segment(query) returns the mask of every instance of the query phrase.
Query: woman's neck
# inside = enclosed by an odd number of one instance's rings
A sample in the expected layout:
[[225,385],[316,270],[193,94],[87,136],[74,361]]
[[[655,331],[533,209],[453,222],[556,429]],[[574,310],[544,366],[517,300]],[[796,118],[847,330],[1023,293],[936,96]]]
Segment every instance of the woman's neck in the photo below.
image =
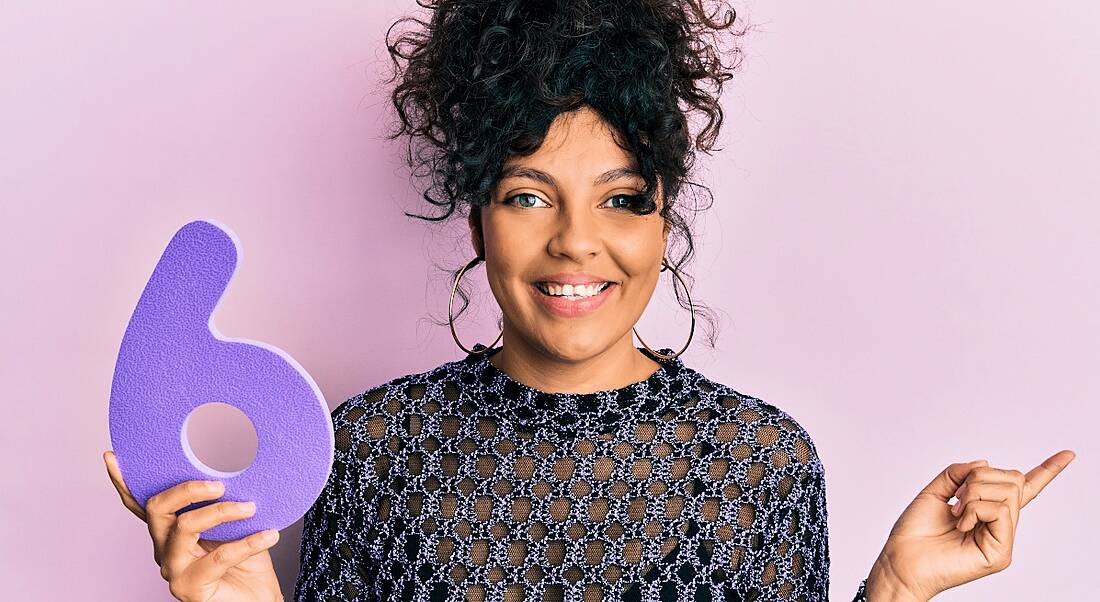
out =
[[539,390],[556,393],[584,393],[621,388],[646,379],[660,368],[660,364],[640,352],[633,344],[632,337],[628,336],[602,352],[587,358],[562,358],[520,340],[514,340],[505,332],[501,350],[492,354],[489,359],[492,365],[519,382]]

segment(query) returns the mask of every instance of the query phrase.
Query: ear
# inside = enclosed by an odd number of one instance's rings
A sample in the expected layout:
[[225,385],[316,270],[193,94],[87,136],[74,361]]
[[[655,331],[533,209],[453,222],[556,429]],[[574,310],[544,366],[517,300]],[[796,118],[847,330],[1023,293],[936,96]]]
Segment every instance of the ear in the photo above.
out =
[[665,220],[665,224],[663,229],[662,246],[662,258],[667,257],[668,249],[668,236],[671,229],[670,221]]
[[468,221],[470,229],[472,246],[477,256],[484,257],[484,243],[481,235],[480,212],[480,208],[472,207],[469,212]]

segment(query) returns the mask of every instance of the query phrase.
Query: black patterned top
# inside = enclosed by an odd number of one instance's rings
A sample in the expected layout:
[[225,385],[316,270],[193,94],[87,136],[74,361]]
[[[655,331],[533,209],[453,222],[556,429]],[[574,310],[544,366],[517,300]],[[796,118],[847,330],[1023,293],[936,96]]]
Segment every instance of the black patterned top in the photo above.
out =
[[336,455],[326,488],[305,517],[294,599],[299,602],[348,600],[473,601],[747,601],[751,600],[828,601],[830,567],[824,468],[809,433],[783,410],[706,378],[677,359],[665,360],[639,348],[661,366],[646,379],[617,389],[581,394],[543,392],[515,380],[488,361],[497,348],[418,373],[402,376],[354,396],[333,409]]

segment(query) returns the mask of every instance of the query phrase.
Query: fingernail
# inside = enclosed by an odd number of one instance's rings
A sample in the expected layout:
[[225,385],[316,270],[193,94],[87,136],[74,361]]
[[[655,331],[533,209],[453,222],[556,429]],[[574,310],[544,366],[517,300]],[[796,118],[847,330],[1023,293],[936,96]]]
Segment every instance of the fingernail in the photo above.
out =
[[213,491],[220,490],[222,487],[222,483],[219,481],[207,481],[206,484],[207,489]]
[[961,506],[961,502],[956,502],[952,507],[952,514],[956,515],[957,516],[959,512],[959,510]]
[[267,543],[271,542],[276,539],[278,535],[278,531],[274,530],[269,530],[263,532],[260,537],[262,543]]
[[242,511],[247,512],[251,512],[255,510],[255,503],[250,501],[238,503],[238,508]]

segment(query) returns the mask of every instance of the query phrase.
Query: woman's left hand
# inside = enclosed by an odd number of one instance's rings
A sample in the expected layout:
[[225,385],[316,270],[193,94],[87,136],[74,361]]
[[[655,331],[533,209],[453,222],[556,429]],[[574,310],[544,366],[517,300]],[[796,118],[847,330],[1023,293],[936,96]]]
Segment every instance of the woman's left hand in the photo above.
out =
[[[1072,450],[1061,450],[1025,474],[1017,470],[990,467],[985,460],[952,464],[945,469],[916,496],[896,522],[867,582],[867,599],[873,601],[890,598],[927,600],[945,590],[1005,569],[1011,563],[1013,542],[1021,509],[1036,497],[1076,456]],[[953,507],[948,503],[953,495],[959,500]]]

